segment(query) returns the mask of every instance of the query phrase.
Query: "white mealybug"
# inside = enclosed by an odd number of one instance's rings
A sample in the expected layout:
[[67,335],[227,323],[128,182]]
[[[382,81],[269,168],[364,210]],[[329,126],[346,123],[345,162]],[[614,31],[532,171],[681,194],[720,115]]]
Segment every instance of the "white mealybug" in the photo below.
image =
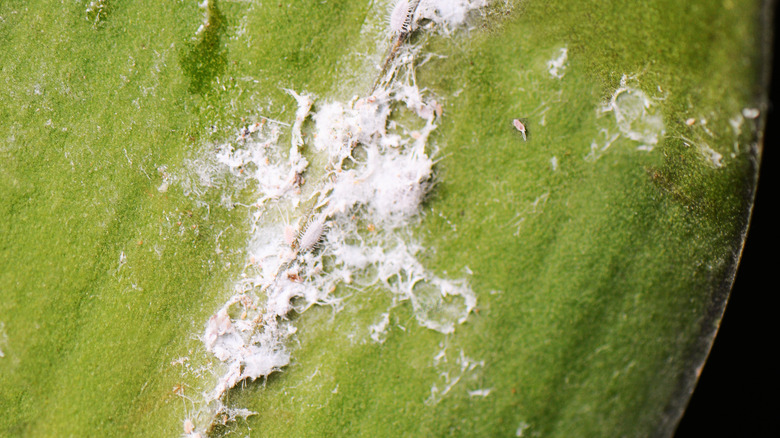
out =
[[322,213],[308,222],[308,223],[298,236],[297,243],[297,248],[300,253],[304,253],[313,249],[317,246],[321,239],[326,226],[327,214]]
[[411,29],[413,10],[414,3],[418,3],[413,0],[411,5],[409,0],[398,0],[391,13],[389,22],[391,34],[407,34]]

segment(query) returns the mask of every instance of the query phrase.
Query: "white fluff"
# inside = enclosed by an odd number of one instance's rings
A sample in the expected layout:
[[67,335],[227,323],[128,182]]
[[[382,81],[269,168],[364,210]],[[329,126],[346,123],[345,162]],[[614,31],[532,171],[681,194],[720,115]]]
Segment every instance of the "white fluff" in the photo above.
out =
[[548,70],[549,74],[555,78],[560,79],[564,77],[565,73],[565,68],[567,64],[568,60],[568,50],[569,49],[565,48],[560,49],[558,57],[550,60],[547,62]]
[[488,0],[421,0],[415,16],[415,20],[427,19],[445,27],[449,31],[453,30],[464,23],[470,11],[487,6]]
[[[338,310],[342,302],[332,294],[338,284],[348,283],[358,290],[372,286],[383,286],[393,297],[393,307],[408,301],[420,326],[444,333],[453,333],[457,324],[464,323],[476,305],[476,297],[466,280],[443,279],[426,269],[417,257],[422,248],[411,236],[410,225],[420,218],[421,204],[431,187],[433,163],[428,139],[441,115],[441,105],[424,95],[414,82],[414,57],[405,52],[391,62],[388,77],[369,95],[346,102],[337,101],[316,103],[310,95],[287,90],[298,105],[292,125],[265,118],[240,130],[236,140],[218,146],[215,154],[191,160],[197,181],[180,180],[189,194],[200,195],[213,187],[224,191],[222,199],[241,199],[245,190],[254,189],[258,196],[251,206],[253,226],[247,249],[247,269],[234,285],[234,293],[209,320],[202,335],[204,346],[222,365],[219,378],[205,397],[194,430],[206,431],[218,414],[237,416],[252,415],[250,411],[228,409],[222,402],[227,391],[243,381],[266,377],[291,363],[287,344],[297,329],[287,318],[292,311],[302,312],[314,305],[329,305]],[[478,0],[435,1],[398,0],[390,16],[390,29],[402,33],[411,22],[410,9],[419,8],[415,19],[426,18],[451,29],[464,21],[468,11],[486,3]],[[365,329],[365,336],[382,343],[390,328],[390,309],[383,313],[379,322]],[[282,211],[281,215],[299,214],[293,223],[308,224],[298,231],[272,215]],[[323,169],[309,169],[309,161],[302,155],[302,147],[309,146],[315,163],[328,163]],[[285,126],[290,128],[291,141],[288,154],[278,141]],[[390,120],[392,113],[402,111],[414,117],[399,118],[406,126]],[[305,121],[312,120],[313,136],[303,136]],[[356,217],[372,225],[370,233],[358,227]],[[305,171],[307,183],[300,182]]]

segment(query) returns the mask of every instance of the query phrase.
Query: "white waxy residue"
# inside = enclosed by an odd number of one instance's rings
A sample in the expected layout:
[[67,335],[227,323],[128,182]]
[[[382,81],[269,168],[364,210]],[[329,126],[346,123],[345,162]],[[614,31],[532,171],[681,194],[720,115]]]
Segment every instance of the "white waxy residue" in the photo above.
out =
[[469,398],[470,397],[480,397],[484,398],[488,396],[492,391],[492,388],[487,388],[483,389],[480,389],[468,391]]
[[530,429],[530,424],[523,422],[521,422],[516,430],[515,436],[518,437],[523,437],[526,430]]
[[564,77],[566,65],[568,61],[568,48],[561,48],[558,57],[550,60],[547,62],[548,72],[555,78],[560,79]]
[[695,141],[685,137],[681,137],[687,147],[694,147],[711,167],[715,168],[719,168],[723,166],[722,161],[723,155],[713,149],[705,142],[703,140]]
[[602,113],[612,112],[618,127],[622,135],[633,141],[640,143],[636,149],[650,151],[657,145],[665,130],[662,116],[651,111],[653,104],[652,100],[640,89],[629,87],[627,83],[628,78],[625,74],[621,80],[620,87],[616,90],[607,104],[600,109]]
[[[464,351],[460,350],[459,354],[453,363],[449,363],[445,347],[434,357],[433,365],[439,370],[439,384],[435,383],[431,386],[429,397],[425,400],[425,404],[430,405],[436,405],[446,396],[459,384],[466,384],[470,383],[476,379],[478,375],[478,370],[485,366],[485,362],[475,360],[465,355]],[[469,396],[480,396],[485,397],[490,393],[491,389],[477,389],[479,390],[469,391]]]
[[704,143],[701,143],[696,145],[707,161],[711,166],[715,168],[719,168],[723,166],[721,161],[723,158],[722,154],[719,153],[713,149],[708,145]]
[[472,10],[478,9],[487,6],[489,0],[397,0],[390,11],[388,22],[389,31],[391,35],[405,34],[415,30],[420,22],[429,22],[443,32],[448,33],[453,31],[464,23]]
[[656,110],[653,100],[643,91],[628,85],[629,76],[624,75],[621,80],[620,85],[606,104],[597,109],[598,116],[612,114],[618,132],[614,132],[614,126],[607,126],[600,129],[601,139],[594,139],[590,146],[590,153],[584,157],[586,161],[596,161],[614,144],[621,139],[626,139],[636,144],[636,150],[650,152],[656,147],[665,134],[663,118]]
[[391,313],[387,312],[382,314],[381,320],[375,324],[370,326],[369,329],[371,333],[370,336],[373,341],[379,343],[383,343],[386,338],[388,326],[390,321],[389,317]]
[[[247,248],[247,263],[241,279],[235,282],[232,296],[210,317],[201,338],[206,349],[221,363],[215,387],[206,393],[199,411],[185,420],[189,436],[208,433],[217,418],[245,417],[254,413],[225,406],[225,394],[242,381],[266,377],[290,364],[291,353],[287,346],[297,329],[287,316],[292,312],[301,313],[313,306],[331,306],[337,311],[347,304],[334,294],[339,284],[349,284],[351,289],[366,293],[380,286],[392,296],[392,304],[363,334],[378,344],[388,339],[392,308],[409,303],[420,326],[448,334],[468,318],[476,304],[476,297],[465,279],[443,279],[424,267],[417,257],[423,248],[412,235],[411,226],[421,220],[421,203],[432,187],[435,147],[427,141],[442,114],[441,105],[417,88],[413,64],[420,47],[402,45],[388,63],[388,67],[371,92],[347,101],[317,101],[309,94],[286,90],[298,103],[292,125],[263,118],[239,130],[236,140],[211,148],[216,151],[190,161],[196,180],[179,179],[186,192],[198,196],[213,187],[223,190],[224,206],[244,205],[251,213],[252,229]],[[421,0],[412,23],[425,17],[447,32],[464,22],[467,12],[487,2],[471,0],[442,1]],[[404,10],[415,10],[416,1],[398,3],[389,24],[397,27]],[[257,194],[254,200],[244,204],[232,203],[249,189]],[[461,374],[473,370],[475,363],[464,356],[459,359]],[[287,149],[280,144],[286,126],[292,142]],[[406,113],[407,117],[393,118],[395,113]],[[315,169],[309,162],[325,164]],[[311,155],[303,157],[304,147]]]
[[760,110],[756,108],[744,108],[742,111],[743,116],[748,119],[757,119],[760,115]]
[[487,6],[488,0],[421,0],[415,17],[415,22],[424,19],[430,20],[439,25],[446,31],[451,31],[464,23],[470,11]]

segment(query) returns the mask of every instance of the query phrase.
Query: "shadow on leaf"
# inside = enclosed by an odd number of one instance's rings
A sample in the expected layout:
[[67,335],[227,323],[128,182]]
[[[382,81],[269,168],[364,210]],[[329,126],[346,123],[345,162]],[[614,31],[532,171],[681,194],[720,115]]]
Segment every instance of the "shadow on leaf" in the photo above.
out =
[[226,51],[222,46],[221,41],[227,23],[224,16],[220,11],[216,0],[212,0],[207,3],[206,10],[206,18],[196,34],[196,39],[188,43],[184,52],[180,57],[180,64],[184,73],[189,80],[189,91],[194,94],[206,94],[214,78],[225,70],[227,60]]

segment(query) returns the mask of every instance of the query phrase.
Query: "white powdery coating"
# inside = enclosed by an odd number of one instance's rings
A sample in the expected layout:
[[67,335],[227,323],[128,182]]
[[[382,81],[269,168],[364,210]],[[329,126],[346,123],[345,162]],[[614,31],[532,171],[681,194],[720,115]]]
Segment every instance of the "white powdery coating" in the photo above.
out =
[[292,127],[291,152],[291,161],[293,156],[297,159],[300,154],[299,147],[303,145],[303,141],[301,129],[304,121],[307,117],[313,104],[313,101],[309,95],[305,94],[301,95],[290,89],[285,89],[288,93],[295,98],[298,105],[296,112],[296,118]]
[[568,60],[568,48],[561,48],[558,57],[547,62],[548,70],[551,76],[560,79],[564,77],[566,64]]
[[464,23],[470,11],[487,6],[488,0],[421,0],[415,15],[416,21],[423,19],[428,19],[438,24],[445,26],[446,29],[452,30]]
[[369,327],[371,339],[378,343],[384,343],[386,334],[387,334],[387,329],[390,321],[388,312],[382,314],[381,320],[377,323]]
[[[464,351],[460,350],[459,355],[454,364],[449,363],[446,353],[446,349],[442,349],[434,358],[433,365],[438,369],[442,387],[434,383],[431,387],[429,397],[423,402],[427,405],[436,405],[461,382],[469,380],[474,381],[478,375],[478,369],[485,366],[485,361],[477,361],[465,355]],[[489,389],[477,390],[476,395],[486,396],[491,390]]]
[[[189,161],[189,166],[195,172],[195,182],[185,178],[180,178],[186,195],[194,194],[200,197],[207,191],[203,188],[223,188],[225,200],[229,200],[251,184],[259,194],[258,204],[288,196],[297,189],[298,177],[308,168],[308,161],[301,154],[299,150],[302,143],[297,141],[295,127],[293,131],[293,143],[286,155],[279,146],[279,141],[281,125],[276,122],[264,122],[256,123],[247,128],[242,128],[236,140],[216,146],[216,153],[204,155]],[[177,179],[171,176],[168,181]]]
[[[412,78],[407,77],[408,82],[397,84],[390,90],[381,89],[371,96],[356,100],[351,106],[336,102],[326,104],[312,117],[316,124],[315,148],[328,154],[331,163],[339,169],[347,159],[354,160],[352,153],[356,145],[360,145],[365,155],[359,166],[339,173],[336,182],[328,186],[332,191],[328,201],[331,211],[344,213],[359,204],[367,206],[376,220],[392,228],[402,225],[419,212],[419,206],[429,187],[427,183],[432,177],[433,160],[426,154],[427,137],[435,128],[436,102],[423,100],[418,88],[411,82]],[[387,132],[388,120],[393,103],[401,103],[427,123],[407,137],[395,132]]]
[[634,141],[641,143],[636,149],[650,151],[656,146],[665,132],[662,116],[649,111],[652,106],[652,101],[643,91],[627,86],[627,76],[624,75],[621,80],[621,85],[615,92],[607,105],[601,108],[601,113],[612,112],[621,134]]
[[340,168],[344,160],[352,156],[352,150],[358,144],[370,144],[376,141],[391,142],[387,145],[400,146],[400,139],[387,139],[387,120],[391,112],[389,96],[383,89],[373,95],[363,99],[358,99],[354,104],[337,102],[327,103],[312,117],[316,124],[315,138],[314,145],[317,151],[327,152],[332,164]]
[[487,388],[485,389],[481,389],[468,391],[469,398],[470,397],[486,397],[491,393],[492,389],[493,388]]
[[[445,334],[454,332],[456,324],[463,324],[476,306],[476,296],[465,280],[454,280],[442,279],[424,268],[416,256],[423,248],[419,245],[396,236],[393,241],[386,242],[384,246],[352,245],[341,245],[333,247],[333,253],[337,266],[344,271],[359,272],[369,267],[373,267],[374,277],[365,281],[369,285],[379,284],[394,294],[394,301],[398,303],[406,301],[411,302],[416,319],[420,325]],[[345,238],[356,234],[345,220],[336,223],[329,244],[336,244]]]
[[[420,212],[420,205],[430,186],[434,162],[425,152],[427,135],[435,128],[435,102],[425,101],[414,85],[406,82],[388,89],[383,89],[371,96],[348,103],[333,102],[325,104],[312,117],[315,123],[315,149],[325,154],[331,167],[317,192],[327,194],[318,201],[325,211],[314,213],[299,235],[296,248],[291,248],[284,224],[263,222],[262,210],[255,216],[256,224],[248,250],[254,274],[235,283],[236,294],[209,320],[202,338],[206,349],[227,366],[225,372],[206,399],[207,404],[216,402],[219,409],[224,410],[221,400],[228,390],[243,380],[265,377],[289,364],[291,356],[284,346],[296,330],[285,318],[292,311],[302,312],[315,304],[339,307],[339,300],[330,295],[338,283],[350,283],[357,274],[364,286],[378,284],[385,286],[394,296],[394,303],[410,301],[419,325],[444,333],[453,333],[456,324],[463,323],[476,305],[476,297],[465,280],[445,280],[426,270],[416,257],[422,246],[406,240],[402,231]],[[276,131],[263,143],[248,141],[240,148],[224,144],[217,152],[215,161],[237,177],[253,179],[262,195],[257,206],[286,199],[293,206],[299,202],[289,176],[305,165],[305,159],[297,152],[303,144],[300,125],[309,113],[312,101],[291,91],[298,103],[289,160],[272,162],[267,158],[279,137]],[[407,136],[388,120],[393,106],[400,104],[424,120],[424,126]],[[362,237],[354,222],[354,214],[364,211],[368,220],[384,229],[383,237],[373,244],[354,245],[345,243],[361,241]],[[373,341],[382,342],[389,323],[389,311],[380,323],[369,328]],[[329,257],[334,268],[327,272],[322,270],[323,257]],[[352,156],[357,147],[362,151],[358,159]],[[253,172],[246,171],[248,163],[258,168]],[[314,247],[322,241],[322,251],[314,252]]]
[[723,165],[721,161],[723,158],[722,154],[719,153],[713,149],[707,144],[702,142],[703,143],[697,143],[696,146],[697,149],[703,156],[710,165],[715,168],[721,168]]
[[524,422],[521,422],[517,428],[515,436],[517,437],[521,437],[523,436],[525,431],[530,428],[530,425]]
[[396,35],[412,31],[420,20],[429,20],[441,26],[445,32],[450,32],[465,22],[469,13],[473,10],[487,6],[489,0],[398,0],[391,11],[389,19],[389,27],[390,33]]
[[[739,136],[742,131],[742,127],[745,121],[742,113],[740,113],[729,119],[729,123],[732,128],[733,132],[735,136]],[[691,126],[695,123],[695,119],[688,119],[690,120],[694,120],[694,123],[689,123],[686,121],[687,126]]]
[[288,326],[281,330],[277,327],[268,327],[260,333],[256,333],[255,327],[247,321],[238,321],[234,324],[227,312],[237,302],[231,301],[209,320],[203,339],[206,349],[215,355],[219,360],[227,363],[228,368],[226,374],[221,378],[211,394],[206,397],[210,400],[217,400],[229,389],[239,382],[246,379],[255,379],[262,376],[266,376],[289,363],[289,354],[284,349],[283,343],[286,337],[294,332],[294,328]]
[[[287,89],[298,105],[291,129],[291,145],[286,156],[279,144],[281,122],[262,122],[240,130],[237,140],[219,146],[213,158],[193,160],[200,183],[184,188],[198,195],[202,186],[221,186],[238,194],[238,189],[254,188],[260,195],[252,206],[254,223],[247,251],[248,262],[241,279],[234,284],[234,294],[209,320],[202,336],[205,348],[224,364],[221,377],[206,395],[196,431],[207,431],[217,414],[247,416],[253,412],[229,409],[222,403],[226,392],[242,381],[266,377],[291,363],[287,345],[297,328],[286,317],[293,311],[300,313],[315,305],[331,306],[338,311],[342,303],[333,293],[339,284],[353,284],[356,290],[379,284],[392,293],[393,303],[378,323],[368,327],[368,336],[376,342],[383,342],[390,327],[390,310],[404,302],[410,302],[419,325],[444,333],[453,333],[457,324],[464,323],[476,305],[476,297],[465,279],[444,279],[427,270],[417,258],[422,247],[411,238],[410,223],[420,219],[421,204],[430,189],[434,162],[428,154],[428,138],[443,110],[435,100],[424,97],[414,81],[414,49],[403,49],[391,64],[388,78],[371,95],[346,102],[325,102],[312,112],[313,98]],[[485,5],[486,1],[426,2],[421,16],[450,27],[462,23],[469,10]],[[314,207],[296,209],[302,203],[300,187],[309,164],[302,154],[304,123],[309,116],[315,126],[307,143],[318,157],[314,162],[327,162],[322,174],[312,177]],[[274,220],[269,214],[281,212],[301,214],[295,227]],[[389,120],[394,111],[408,111],[418,118],[405,118],[403,123]],[[476,365],[460,358],[461,372],[471,372]],[[371,224],[369,234],[356,224],[356,216]]]
[[367,206],[374,218],[384,224],[393,227],[401,225],[419,212],[419,205],[426,194],[428,186],[427,182],[432,176],[433,161],[423,153],[406,153],[390,149],[383,152],[378,145],[370,145],[366,148],[367,158],[363,167],[346,171],[340,176],[342,183],[334,185],[330,204],[335,210],[344,212],[359,204]]

